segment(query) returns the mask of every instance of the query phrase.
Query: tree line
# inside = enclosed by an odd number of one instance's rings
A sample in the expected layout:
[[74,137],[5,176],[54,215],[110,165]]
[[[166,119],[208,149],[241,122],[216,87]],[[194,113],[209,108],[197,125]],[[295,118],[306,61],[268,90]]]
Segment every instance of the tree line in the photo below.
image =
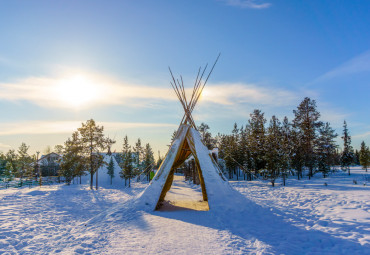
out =
[[344,121],[342,135],[343,149],[340,153],[335,139],[338,135],[328,122],[324,122],[320,120],[321,115],[317,109],[315,100],[306,97],[293,112],[294,118],[290,122],[286,116],[280,121],[276,116],[272,116],[268,123],[261,110],[256,109],[250,114],[250,118],[245,126],[238,127],[235,123],[231,134],[219,134],[214,138],[209,134],[209,125],[203,124],[198,128],[202,136],[204,144],[209,148],[218,147],[221,160],[221,165],[230,179],[236,175],[238,179],[242,173],[244,179],[250,180],[261,177],[270,180],[273,187],[277,178],[282,177],[284,186],[287,177],[294,174],[300,180],[306,172],[309,179],[316,173],[321,172],[324,178],[339,165],[350,174],[350,164],[361,164],[367,170],[370,160],[369,148],[362,142],[360,151],[355,151],[351,145],[351,140],[346,121]]
[[[114,177],[114,166],[112,158],[108,165],[104,160],[104,152],[108,151],[108,154],[113,155],[121,168],[119,175],[124,181],[126,185],[130,186],[132,178],[140,174],[148,174],[149,170],[155,165],[154,154],[149,143],[144,146],[142,146],[140,137],[132,148],[129,144],[127,134],[123,142],[122,152],[112,154],[110,150],[115,141],[104,135],[104,127],[97,125],[93,119],[90,119],[74,132],[72,134],[63,145],[55,145],[55,152],[62,156],[59,161],[60,166],[57,172],[59,177],[64,177],[67,184],[70,184],[75,177],[79,178],[81,184],[81,177],[87,174],[90,174],[90,188],[93,189],[93,177],[100,167],[107,165],[107,173],[111,178],[111,184]],[[11,149],[6,154],[0,153],[0,176],[5,176],[9,178],[16,177],[22,181],[23,178],[37,178],[38,171],[37,156],[28,154],[29,146],[24,143],[22,143],[18,150]],[[98,177],[96,174],[96,189],[98,189]],[[50,154],[51,150],[49,146],[47,150]]]
[[[107,165],[107,173],[111,179],[115,178],[114,173],[114,166],[112,157],[108,165],[104,160],[103,151],[107,151],[112,156],[111,147],[116,141],[112,139],[105,137],[103,133],[104,127],[96,125],[95,121],[92,119],[81,125],[83,126],[73,133],[71,137],[65,142],[61,152],[63,156],[61,160],[61,168],[59,174],[65,177],[69,184],[74,177],[79,177],[81,182],[81,176],[86,173],[90,174],[90,188],[93,189],[93,177],[100,167]],[[154,166],[154,155],[151,147],[149,143],[144,146],[142,146],[140,137],[134,146],[129,145],[127,134],[123,141],[122,152],[114,154],[115,158],[121,168],[119,175],[124,181],[125,185],[131,186],[131,179],[145,171],[150,171],[150,166]],[[96,189],[98,189],[98,176],[96,173]]]
[[35,154],[31,155],[28,153],[30,147],[26,143],[22,143],[17,150],[13,149],[8,150],[8,152],[4,153],[0,152],[0,176],[5,176],[9,181],[13,177],[20,178],[21,183],[24,178],[31,178],[35,176],[35,165],[31,163],[36,161],[37,157]]

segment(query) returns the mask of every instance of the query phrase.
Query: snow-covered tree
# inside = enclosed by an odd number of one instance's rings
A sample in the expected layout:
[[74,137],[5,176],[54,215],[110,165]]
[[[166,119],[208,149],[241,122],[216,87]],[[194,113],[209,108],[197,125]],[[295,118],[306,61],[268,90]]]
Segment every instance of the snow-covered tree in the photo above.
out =
[[129,144],[127,134],[124,138],[122,153],[121,168],[122,168],[120,172],[120,177],[125,179],[125,186],[127,186],[127,179],[130,179],[133,174],[133,164],[132,166],[133,161],[131,147]]
[[366,171],[367,173],[367,170],[370,165],[370,151],[368,145],[367,147],[364,141],[362,141],[361,146],[361,148],[359,154],[360,154],[359,157],[360,163],[362,166]]
[[292,164],[292,160],[291,160],[294,144],[293,144],[291,124],[286,116],[285,115],[281,128],[281,134],[282,138],[281,145],[282,152],[281,159],[281,175],[283,178],[283,184],[285,187],[286,181],[286,177],[287,179]]
[[150,167],[150,166],[154,165],[155,161],[154,158],[154,154],[151,147],[149,143],[147,143],[144,149],[144,156],[143,165],[143,169],[149,171]]
[[136,143],[134,148],[133,149],[133,153],[135,158],[134,159],[136,166],[137,167],[140,169],[141,169],[141,163],[144,157],[144,149],[141,143],[141,139],[139,137]]
[[111,156],[107,169],[108,170],[107,173],[110,177],[111,183],[112,186],[112,180],[115,176],[114,175],[114,164],[112,156]]
[[327,176],[331,168],[334,164],[334,162],[335,152],[338,146],[336,144],[334,140],[338,135],[335,132],[330,126],[328,122],[319,129],[319,136],[317,140],[316,146],[316,150],[318,169],[322,173],[324,178]]
[[317,134],[318,129],[324,124],[320,121],[319,122],[320,114],[316,108],[316,104],[315,100],[311,100],[310,98],[306,97],[300,104],[297,108],[297,110],[293,110],[295,117],[293,121],[294,127],[298,129],[299,131],[301,142],[301,149],[304,153],[303,161],[305,166],[309,168],[309,178],[313,177],[313,171],[316,162],[315,153],[314,149],[318,133]]
[[266,154],[265,145],[265,126],[266,120],[261,110],[255,109],[250,115],[250,119],[248,122],[250,128],[249,145],[250,150],[253,161],[253,167],[257,176],[259,170],[264,168],[266,163],[265,160],[265,152]]
[[215,139],[214,139],[209,131],[210,128],[207,124],[203,123],[202,122],[200,126],[198,126],[198,131],[199,131],[201,135],[202,141],[206,147],[210,150],[212,150],[215,146]]
[[265,143],[265,152],[264,157],[265,155],[266,169],[267,171],[265,175],[270,181],[273,187],[275,185],[275,181],[278,176],[279,178],[281,168],[282,168],[284,159],[282,157],[284,152],[282,142],[283,142],[283,138],[281,130],[281,124],[279,120],[274,116],[272,116],[267,132]]
[[341,166],[343,170],[348,171],[349,176],[350,174],[350,165],[352,164],[354,157],[353,149],[351,145],[351,137],[349,134],[349,133],[346,121],[344,121],[343,128],[343,134],[342,138],[344,143],[343,146],[343,150],[341,156]]

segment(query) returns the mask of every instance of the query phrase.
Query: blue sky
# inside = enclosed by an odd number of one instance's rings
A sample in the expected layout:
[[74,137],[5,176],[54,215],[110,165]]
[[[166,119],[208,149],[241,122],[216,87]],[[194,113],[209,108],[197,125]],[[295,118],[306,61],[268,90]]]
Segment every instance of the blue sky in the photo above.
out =
[[155,150],[165,154],[172,133],[182,118],[182,109],[169,84],[168,65],[176,75],[182,74],[188,87],[192,87],[198,67],[213,62],[220,51],[221,56],[200,103],[195,109],[194,116],[197,123],[205,122],[209,124],[213,134],[230,132],[235,121],[240,125],[246,124],[250,113],[256,108],[261,109],[268,119],[274,114],[281,118],[287,116],[292,119],[292,112],[306,95],[315,99],[323,121],[329,121],[340,135],[343,121],[347,120],[355,149],[363,139],[370,145],[370,121],[368,117],[370,82],[370,1],[290,1],[266,0],[140,1],[0,1],[0,108],[0,150],[5,151],[18,146],[23,141],[31,146],[31,151],[44,150],[47,145],[53,146],[64,142],[82,121],[93,118],[106,129],[106,134],[117,139],[116,149],[120,150],[123,137],[127,133],[132,144],[140,136],[144,142],[150,142]]

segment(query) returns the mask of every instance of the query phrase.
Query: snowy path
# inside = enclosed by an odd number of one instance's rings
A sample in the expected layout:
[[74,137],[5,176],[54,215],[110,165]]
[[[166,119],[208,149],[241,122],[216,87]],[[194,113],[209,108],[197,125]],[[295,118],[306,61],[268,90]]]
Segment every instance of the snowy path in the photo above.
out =
[[[72,185],[68,186],[58,185],[43,187],[0,190],[0,254],[185,254],[362,254],[369,254],[370,246],[370,186],[363,186],[364,172],[359,169],[353,169],[351,177],[342,172],[324,180],[319,175],[310,181],[289,179],[287,187],[272,187],[265,183],[257,181],[250,182],[240,181],[230,183],[245,197],[243,203],[235,204],[233,209],[201,211],[191,210],[181,210],[146,212],[132,206],[131,200],[145,188],[145,184],[135,183],[132,189],[99,189],[99,191],[90,191],[87,186]],[[190,198],[201,199],[200,187],[188,185],[180,180],[176,180],[168,198],[173,202]],[[357,185],[353,184],[354,179],[358,181]]]

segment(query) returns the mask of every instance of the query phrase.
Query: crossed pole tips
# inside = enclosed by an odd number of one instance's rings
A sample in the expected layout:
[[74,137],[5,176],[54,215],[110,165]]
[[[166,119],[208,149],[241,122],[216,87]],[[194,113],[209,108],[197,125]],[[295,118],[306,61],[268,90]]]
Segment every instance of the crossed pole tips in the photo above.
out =
[[189,123],[194,129],[197,129],[195,123],[191,114],[200,97],[203,90],[221,54],[220,52],[219,54],[205,80],[205,81],[202,80],[208,66],[207,63],[203,70],[202,67],[199,67],[196,79],[193,88],[192,94],[189,103],[187,99],[186,93],[182,76],[180,74],[180,80],[175,78],[170,67],[169,69],[172,79],[170,83],[176,94],[185,112],[180,124],[180,125]]

